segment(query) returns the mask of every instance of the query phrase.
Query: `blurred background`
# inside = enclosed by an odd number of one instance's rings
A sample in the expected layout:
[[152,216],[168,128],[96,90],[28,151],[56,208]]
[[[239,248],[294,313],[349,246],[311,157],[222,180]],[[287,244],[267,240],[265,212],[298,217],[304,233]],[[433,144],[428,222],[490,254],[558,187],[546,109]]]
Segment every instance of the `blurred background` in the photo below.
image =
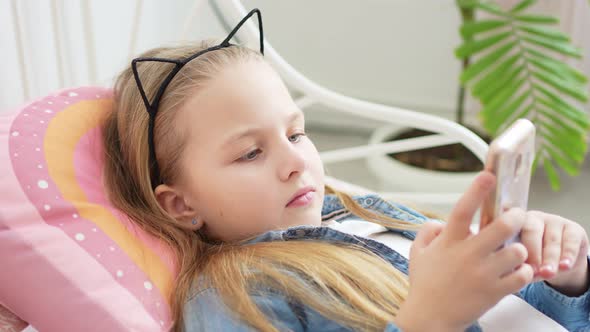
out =
[[[452,0],[297,0],[244,0],[247,9],[258,7],[262,10],[266,39],[293,67],[312,80],[334,91],[360,99],[434,115],[455,121],[462,66],[453,51],[463,42],[459,31],[462,20],[456,1]],[[0,0],[0,113],[9,112],[25,102],[62,88],[85,85],[112,85],[114,78],[139,53],[157,46],[207,38],[223,38],[226,34],[208,1],[183,0],[167,1],[146,0],[142,1],[73,1]],[[590,233],[590,162],[586,156],[578,176],[572,177],[559,170],[561,191],[553,191],[544,172],[540,170],[533,176],[529,204],[530,208],[558,214],[582,223]],[[306,112],[308,132],[320,150],[367,144],[382,123],[335,112],[320,106],[311,106]],[[590,2],[586,0],[540,0],[526,11],[559,17],[560,23],[556,28],[571,37],[571,43],[581,49],[583,59],[562,58],[564,62],[590,77]],[[385,174],[378,172],[363,159],[327,165],[328,175],[377,191],[398,191],[395,171]],[[479,102],[467,95],[465,105],[465,123],[481,129],[477,115],[481,108]],[[451,205],[419,203],[419,207],[444,215],[448,213]],[[441,191],[436,186],[418,178],[415,183],[426,190]],[[503,8],[509,8],[519,1],[495,1]],[[579,106],[590,114],[590,104],[584,103]]]

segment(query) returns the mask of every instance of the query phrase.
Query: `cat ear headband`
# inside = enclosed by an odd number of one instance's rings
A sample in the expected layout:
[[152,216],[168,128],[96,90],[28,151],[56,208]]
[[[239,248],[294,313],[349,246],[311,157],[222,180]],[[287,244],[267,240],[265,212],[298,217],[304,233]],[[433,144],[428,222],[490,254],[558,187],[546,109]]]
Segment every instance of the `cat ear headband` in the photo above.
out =
[[[160,177],[160,172],[155,153],[154,138],[153,134],[155,121],[160,101],[167,87],[174,77],[184,65],[196,58],[208,52],[236,45],[230,43],[231,39],[248,19],[256,13],[257,15],[259,30],[259,35],[260,53],[264,55],[263,32],[261,14],[259,9],[253,9],[238,23],[224,40],[219,44],[198,52],[192,56],[182,59],[171,59],[150,57],[133,59],[131,65],[135,80],[147,111],[149,115],[148,136],[149,152],[149,162],[151,173],[151,178],[152,188],[155,189],[158,185],[163,183]],[[139,76],[137,68],[138,63],[149,61],[170,63],[175,65],[174,67],[163,81],[151,102],[148,100]]]

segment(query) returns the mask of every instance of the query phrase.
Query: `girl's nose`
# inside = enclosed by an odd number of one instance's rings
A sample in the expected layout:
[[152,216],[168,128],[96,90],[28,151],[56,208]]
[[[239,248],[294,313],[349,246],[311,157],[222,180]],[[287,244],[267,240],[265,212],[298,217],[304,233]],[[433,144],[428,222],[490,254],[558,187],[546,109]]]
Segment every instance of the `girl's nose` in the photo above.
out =
[[284,150],[280,157],[279,164],[279,176],[282,181],[287,181],[296,176],[301,174],[305,170],[306,166],[306,161],[304,157],[303,153],[300,148],[298,148],[290,143],[290,144],[284,147]]

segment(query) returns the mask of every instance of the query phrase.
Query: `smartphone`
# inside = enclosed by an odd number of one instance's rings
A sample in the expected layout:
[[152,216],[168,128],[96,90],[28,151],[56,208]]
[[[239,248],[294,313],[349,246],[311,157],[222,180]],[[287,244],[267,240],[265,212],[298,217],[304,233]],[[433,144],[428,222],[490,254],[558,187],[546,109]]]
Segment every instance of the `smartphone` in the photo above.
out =
[[[527,119],[518,119],[490,144],[484,168],[496,175],[496,185],[494,189],[484,201],[482,206],[479,229],[482,229],[499,217],[503,212],[513,207],[527,209],[530,181],[535,153],[535,125]],[[503,244],[505,245],[520,241],[520,231]]]

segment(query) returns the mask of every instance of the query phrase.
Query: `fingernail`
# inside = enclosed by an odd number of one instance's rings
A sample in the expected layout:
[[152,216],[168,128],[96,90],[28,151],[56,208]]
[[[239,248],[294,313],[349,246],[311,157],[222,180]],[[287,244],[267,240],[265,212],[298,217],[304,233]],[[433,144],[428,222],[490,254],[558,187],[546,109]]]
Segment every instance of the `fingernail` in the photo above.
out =
[[560,265],[564,268],[566,269],[570,269],[572,264],[571,260],[569,258],[565,258],[560,261]]
[[550,272],[554,272],[555,270],[554,266],[551,264],[545,264],[541,266],[540,270],[544,270]]

